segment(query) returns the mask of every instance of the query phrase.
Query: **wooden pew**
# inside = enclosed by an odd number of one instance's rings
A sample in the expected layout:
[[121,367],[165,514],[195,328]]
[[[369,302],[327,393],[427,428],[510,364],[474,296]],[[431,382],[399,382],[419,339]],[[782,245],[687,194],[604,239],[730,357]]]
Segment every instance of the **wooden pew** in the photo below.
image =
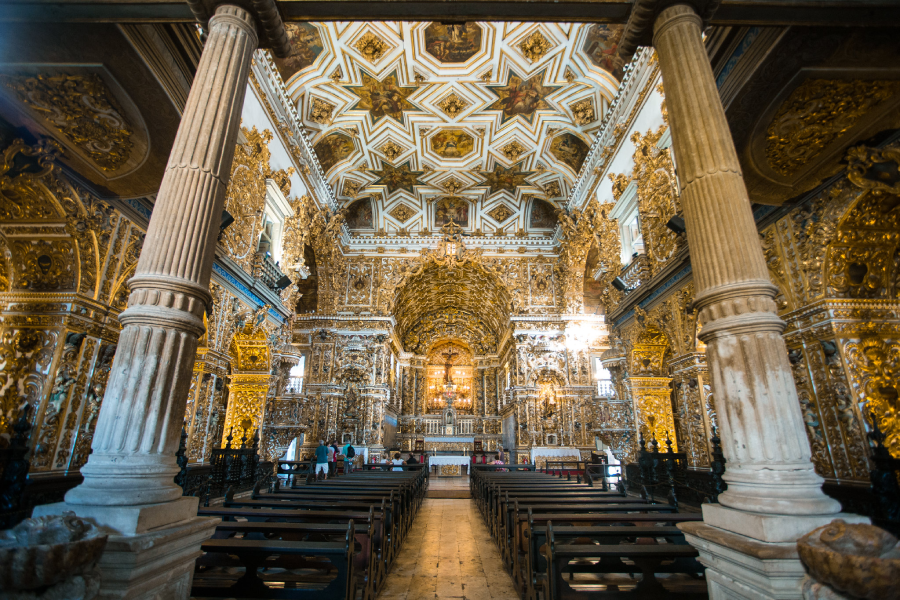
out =
[[[344,542],[304,542],[280,540],[238,539],[211,539],[200,546],[204,555],[198,558],[191,594],[192,598],[241,598],[323,600],[357,600],[357,582],[354,573],[355,537],[353,520],[348,523]],[[325,585],[313,578],[283,573],[264,578],[257,572],[261,569],[282,568],[288,571],[302,569],[325,570],[329,573],[336,571],[335,576]],[[227,572],[238,565],[246,570],[237,580]],[[284,586],[267,586],[265,581],[285,582]],[[225,571],[216,573],[216,567]]]
[[[704,568],[696,559],[698,551],[687,544],[613,544],[557,545],[551,522],[547,522],[547,542],[544,546],[544,553],[547,563],[547,579],[544,600],[578,600],[582,599],[613,600],[655,600],[664,598],[668,600],[708,600],[705,581],[702,588],[695,591],[675,591],[665,588],[655,576],[659,573],[682,573],[692,575],[703,573]],[[614,573],[631,574],[637,570],[641,571],[641,578],[630,592],[617,590],[591,591],[576,591],[565,579],[566,574],[572,575],[576,573]],[[572,561],[583,561],[581,565],[571,565]]]
[[[365,500],[353,501],[347,500],[335,501],[319,498],[315,500],[310,500],[302,497],[285,499],[269,499],[269,495],[263,495],[256,499],[236,499],[227,497],[223,503],[224,507],[258,508],[312,510],[367,510],[372,506],[379,503],[374,500]],[[401,540],[396,518],[398,507],[392,492],[387,498],[380,496],[381,511],[384,515],[386,537],[392,545],[389,560],[393,560],[394,550],[398,549]]]
[[369,531],[370,526],[372,533],[370,537],[375,564],[370,575],[365,576],[371,579],[376,590],[380,588],[390,567],[392,552],[390,542],[384,530],[383,513],[370,506],[368,511],[338,511],[225,507],[203,508],[198,511],[199,516],[216,516],[223,519],[223,524],[240,523],[282,525],[288,525],[292,523],[313,524],[331,524],[340,523],[345,524],[352,520],[361,525],[356,530],[357,535]]
[[[656,525],[651,523],[625,525],[604,525],[554,526],[553,530],[557,543],[569,544],[574,543],[584,544],[586,540],[605,545],[633,543],[654,543],[661,538],[673,544],[687,544],[683,533],[677,527],[670,525]],[[547,563],[543,553],[543,547],[546,543],[548,529],[546,525],[537,527],[534,523],[533,516],[528,514],[528,526],[524,532],[526,546],[525,561],[516,567],[514,581],[517,588],[526,600],[537,600],[540,593],[547,594],[544,589],[547,579]]]
[[[307,542],[337,542],[346,534],[347,525],[339,523],[280,523],[238,522],[222,522],[211,539],[229,539],[237,537],[247,540],[277,540]],[[374,519],[370,519],[367,527],[355,527],[355,541],[358,546],[354,561],[354,574],[357,580],[356,588],[363,591],[361,600],[374,600],[383,579],[383,573],[379,572],[378,562],[379,554],[375,546]],[[380,576],[382,581],[376,581]]]
[[663,504],[651,504],[627,502],[619,503],[585,503],[576,505],[560,504],[530,504],[521,507],[516,499],[507,509],[502,534],[499,539],[501,546],[501,556],[510,568],[514,568],[519,548],[524,547],[523,541],[526,523],[519,518],[530,510],[537,519],[543,514],[563,514],[575,516],[592,515],[605,518],[612,517],[617,518],[621,521],[627,521],[634,516],[641,514],[657,515],[663,513],[675,513],[677,508]]

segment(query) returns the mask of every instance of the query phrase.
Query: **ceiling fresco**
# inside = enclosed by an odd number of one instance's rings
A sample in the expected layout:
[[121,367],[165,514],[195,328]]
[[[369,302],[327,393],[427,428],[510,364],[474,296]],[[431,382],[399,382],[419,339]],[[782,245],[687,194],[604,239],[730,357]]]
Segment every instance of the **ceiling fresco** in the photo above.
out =
[[[469,234],[551,236],[555,225],[555,209],[562,205],[582,165],[607,108],[616,91],[622,67],[615,53],[622,26],[545,23],[330,22],[290,24],[291,55],[275,61],[341,206],[346,207],[361,199],[370,199],[371,218],[348,219],[352,240],[374,235],[433,235],[451,219]],[[534,198],[543,200],[538,216],[530,216]]]

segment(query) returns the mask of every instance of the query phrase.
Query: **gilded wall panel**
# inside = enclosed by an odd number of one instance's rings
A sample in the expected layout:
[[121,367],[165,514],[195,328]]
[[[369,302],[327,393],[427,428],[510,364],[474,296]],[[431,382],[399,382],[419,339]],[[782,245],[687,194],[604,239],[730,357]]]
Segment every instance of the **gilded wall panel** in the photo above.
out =
[[35,419],[35,415],[43,400],[45,388],[49,385],[47,380],[61,334],[60,330],[54,329],[4,328],[0,333],[0,392],[2,400],[2,411],[0,411],[0,434],[10,434],[12,424],[18,417],[18,412],[25,402],[33,408],[29,418]]
[[631,377],[629,381],[634,404],[639,432],[648,444],[651,439],[656,439],[662,448],[665,439],[672,439],[673,447],[678,452],[678,445],[671,398],[671,378],[665,377]]
[[868,336],[856,339],[842,339],[842,353],[846,360],[852,386],[862,410],[867,413],[868,421],[874,416],[878,421],[879,426],[886,436],[885,445],[894,457],[900,458],[900,405],[897,400],[900,395],[900,339]]
[[818,473],[824,477],[835,478],[835,471],[822,424],[822,412],[810,374],[806,353],[802,347],[789,350],[788,354],[802,414],[810,444],[813,462]]
[[245,438],[248,445],[252,443],[252,438],[259,428],[262,420],[268,386],[268,375],[243,375],[233,377],[230,387],[222,441],[223,447],[228,434],[232,435],[232,447],[240,447],[241,440]]
[[95,361],[89,387],[85,396],[84,404],[69,468],[78,469],[85,464],[90,453],[92,440],[101,404],[108,380],[115,352],[116,345],[105,344],[101,346]]
[[64,469],[68,466],[79,425],[85,405],[98,348],[100,347],[100,341],[93,338],[86,338],[82,344],[77,373],[65,416],[61,423],[58,446],[53,466],[54,469]]

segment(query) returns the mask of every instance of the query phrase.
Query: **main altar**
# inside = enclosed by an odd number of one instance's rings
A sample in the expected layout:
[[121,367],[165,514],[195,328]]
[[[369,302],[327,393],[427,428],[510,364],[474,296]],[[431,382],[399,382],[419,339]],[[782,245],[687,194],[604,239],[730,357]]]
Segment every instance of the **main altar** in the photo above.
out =
[[429,456],[428,459],[429,470],[433,467],[438,467],[438,476],[458,476],[462,475],[462,467],[470,464],[472,460],[472,456],[462,455],[446,455],[442,456]]
[[472,356],[467,350],[452,344],[435,347],[429,358],[429,364],[425,370],[424,401],[415,398],[413,403],[422,408],[416,414],[401,418],[397,439],[402,450],[414,451],[416,441],[424,439],[426,452],[468,452],[471,456],[476,439],[485,451],[498,451],[501,447],[500,416],[476,415],[474,398],[476,391]]

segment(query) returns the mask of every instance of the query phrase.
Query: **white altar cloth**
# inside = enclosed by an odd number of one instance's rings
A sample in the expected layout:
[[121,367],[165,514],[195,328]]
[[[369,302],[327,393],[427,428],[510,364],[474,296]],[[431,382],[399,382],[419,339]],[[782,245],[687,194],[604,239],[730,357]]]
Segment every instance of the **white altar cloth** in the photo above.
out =
[[547,460],[581,460],[579,449],[572,447],[534,447],[531,452],[531,463],[536,465],[538,457],[544,458],[538,468],[540,468],[545,464]]
[[424,440],[427,449],[427,444],[432,443],[458,442],[465,443],[474,443],[475,439],[474,437],[457,436],[456,437],[450,436],[437,437],[433,436],[425,436]]
[[470,456],[428,456],[429,466],[446,465],[467,465],[471,463],[472,457]]

